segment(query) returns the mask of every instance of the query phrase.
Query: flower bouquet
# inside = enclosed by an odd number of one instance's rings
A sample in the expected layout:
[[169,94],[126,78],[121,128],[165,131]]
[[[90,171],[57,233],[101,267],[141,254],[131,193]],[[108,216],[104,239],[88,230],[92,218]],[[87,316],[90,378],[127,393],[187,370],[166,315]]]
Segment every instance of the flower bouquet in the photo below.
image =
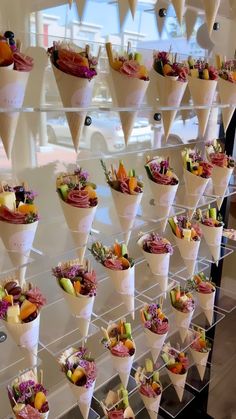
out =
[[195,307],[195,303],[192,294],[186,290],[181,289],[179,286],[170,291],[170,297],[172,308],[174,315],[174,320],[179,330],[182,342],[184,342],[187,336],[189,327],[192,319],[193,314]]
[[95,361],[89,353],[87,356],[87,349],[83,347],[77,349],[72,347],[62,353],[58,360],[62,370],[66,377],[68,381],[70,388],[74,395],[81,412],[83,419],[88,419],[90,407],[96,380],[97,374],[97,370]]
[[131,314],[134,319],[134,296],[135,284],[134,261],[129,257],[128,252],[127,246],[123,243],[122,245],[117,242],[115,242],[113,246],[109,247],[103,245],[99,242],[94,242],[92,245],[90,250],[93,255],[97,261],[101,263],[104,267],[108,275],[111,279],[115,288],[116,292],[121,295],[121,297],[126,307]]
[[125,388],[127,387],[132,366],[136,349],[134,341],[132,337],[131,324],[126,322],[125,320],[120,320],[119,323],[113,323],[109,325],[107,329],[102,328],[104,335],[103,342],[106,348],[110,349],[110,354],[114,368],[119,375],[122,383]]
[[72,315],[76,317],[78,327],[83,337],[88,336],[89,325],[92,313],[94,301],[97,289],[96,274],[94,270],[92,270],[88,261],[86,261],[82,266],[77,258],[76,260],[71,260],[60,264],[52,270],[53,274],[56,278],[62,292],[64,298]]
[[114,391],[110,390],[107,395],[106,399],[102,403],[101,401],[101,406],[104,412],[106,418],[111,419],[135,419],[135,416],[133,411],[129,404],[128,396],[128,392],[124,386],[120,386],[120,388],[116,391]]
[[141,320],[143,324],[144,330],[147,340],[147,345],[151,351],[152,357],[155,364],[157,360],[165,340],[169,329],[169,324],[168,319],[162,310],[161,304],[146,304],[141,311]]
[[190,351],[197,368],[197,369],[202,382],[203,381],[205,373],[207,363],[210,351],[211,351],[211,345],[210,341],[206,338],[204,330],[200,329],[199,333],[199,337],[192,343],[190,347]]
[[84,109],[77,112],[66,112],[66,116],[76,153],[78,151],[79,143],[83,128],[87,112],[86,110],[91,104],[93,88],[93,81],[97,73],[96,69],[98,61],[98,57],[93,57],[90,53],[88,44],[84,50],[72,43],[60,42],[54,41],[53,46],[48,50],[54,74],[62,102],[64,107],[76,107]]
[[192,281],[189,281],[189,288],[191,289],[195,289],[196,291],[196,296],[200,307],[203,311],[210,325],[212,325],[214,308],[214,303],[216,292],[216,288],[214,283],[209,280],[204,274],[205,273],[199,273],[193,277]]
[[225,133],[228,127],[232,117],[235,110],[235,106],[236,102],[236,63],[234,59],[229,61],[225,61],[221,62],[219,70],[219,79],[218,84],[220,100],[222,104],[232,105],[228,108],[222,108],[222,114]]
[[203,212],[199,209],[196,212],[196,217],[200,224],[202,232],[210,251],[213,258],[216,264],[220,257],[221,245],[223,230],[224,223],[222,222],[222,218],[220,214],[217,215],[217,208],[209,208],[207,211]]
[[162,358],[166,365],[167,372],[170,379],[174,387],[180,402],[183,400],[184,391],[187,375],[189,365],[189,361],[187,356],[184,352],[180,352],[173,348],[171,348],[170,344],[166,344],[163,348]]

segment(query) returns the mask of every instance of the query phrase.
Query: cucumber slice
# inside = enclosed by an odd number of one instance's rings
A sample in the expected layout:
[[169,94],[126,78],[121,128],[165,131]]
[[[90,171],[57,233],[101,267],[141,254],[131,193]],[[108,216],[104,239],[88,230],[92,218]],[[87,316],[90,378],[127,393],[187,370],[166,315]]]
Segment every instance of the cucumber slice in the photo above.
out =
[[162,356],[162,358],[165,364],[168,364],[169,362],[169,358],[167,354],[165,353],[163,353]]
[[68,195],[69,189],[68,185],[66,184],[64,184],[60,186],[59,185],[58,189],[60,193],[63,200],[66,200]]
[[209,208],[209,217],[213,219],[214,220],[218,219],[217,218],[217,212],[216,208]]
[[71,283],[70,279],[66,278],[61,278],[60,280],[60,284],[65,291],[69,294],[75,296],[76,296],[76,293],[72,283]]
[[145,367],[146,373],[152,373],[153,371],[153,361],[150,359],[145,359]]
[[149,179],[153,180],[153,178],[151,170],[149,166],[149,164],[147,164],[143,167],[145,167],[147,175]]
[[176,225],[174,219],[173,218],[169,218],[168,221],[169,224],[174,234],[175,234],[176,229]]
[[122,244],[121,249],[121,253],[123,257],[128,256],[128,250],[126,244]]
[[176,301],[175,295],[175,291],[171,290],[173,291],[170,291],[170,296],[172,305],[174,306]]
[[159,372],[157,371],[155,371],[153,375],[153,381],[157,382],[158,383],[160,378],[159,377]]
[[125,323],[124,327],[125,325],[125,330],[127,335],[131,335],[132,332],[131,325],[130,323]]

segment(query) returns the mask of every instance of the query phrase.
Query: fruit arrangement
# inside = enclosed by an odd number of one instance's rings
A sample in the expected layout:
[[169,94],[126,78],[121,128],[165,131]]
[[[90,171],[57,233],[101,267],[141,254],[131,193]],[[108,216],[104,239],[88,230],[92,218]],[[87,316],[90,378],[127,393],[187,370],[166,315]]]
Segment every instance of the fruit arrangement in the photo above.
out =
[[207,209],[204,213],[201,209],[198,209],[196,210],[194,218],[198,221],[205,225],[209,227],[222,227],[224,224],[222,220],[222,217],[219,212],[217,215],[217,210],[218,209],[209,207],[208,210]]
[[81,387],[90,388],[94,383],[96,379],[97,374],[97,370],[95,360],[88,354],[87,356],[87,349],[83,347],[79,347],[78,349],[71,347],[62,353],[58,360],[63,372],[65,373],[68,380],[75,385]]
[[138,367],[134,377],[136,382],[139,386],[139,392],[145,396],[154,398],[158,396],[162,393],[162,388],[159,377],[159,372],[154,370],[154,366],[152,360],[150,359],[146,359],[145,362],[145,366],[144,368],[140,367]]
[[163,348],[162,358],[167,367],[172,373],[177,374],[185,374],[188,369],[189,365],[189,361],[187,356],[186,353],[177,351],[168,344],[165,344]]
[[177,62],[177,55],[173,56],[173,54],[163,51],[159,52],[155,51],[153,55],[153,67],[156,72],[165,77],[171,77],[175,80],[182,81],[180,82],[185,82],[187,81],[188,69],[185,64],[184,64]]
[[52,63],[60,70],[63,72],[77,77],[84,78],[91,80],[97,73],[96,69],[98,61],[98,57],[95,57],[90,54],[90,49],[88,45],[86,45],[85,49],[78,48],[75,44],[71,43],[62,42],[54,42],[52,47],[48,49],[48,53],[51,58]]
[[233,157],[227,156],[223,149],[222,145],[216,140],[214,140],[214,141],[207,144],[206,147],[206,152],[209,160],[212,164],[220,167],[229,168],[234,168],[235,166],[235,160]]
[[96,190],[96,184],[89,182],[89,173],[81,168],[77,168],[73,173],[63,173],[58,176],[56,182],[57,191],[61,199],[70,205],[80,208],[85,208],[94,207],[98,205],[98,200]]
[[34,200],[37,195],[34,191],[30,190],[25,182],[21,184],[23,185],[11,186],[7,184],[2,184],[1,188],[0,197],[0,220],[5,221],[12,223],[19,224],[25,224],[32,223],[38,220],[39,218],[37,206],[35,205]]
[[174,169],[170,169],[169,158],[165,159],[161,157],[155,157],[151,159],[148,155],[146,165],[144,166],[146,170],[148,178],[154,182],[159,184],[168,185],[175,185],[179,183],[179,181],[173,170]]
[[31,283],[28,284],[23,287],[20,286],[18,280],[14,278],[4,281],[0,287],[0,319],[5,320],[10,323],[21,324],[30,322],[37,318],[42,307],[46,304],[46,300],[39,289],[37,287],[33,287]]
[[102,159],[101,164],[103,168],[107,183],[113,189],[122,193],[133,195],[135,195],[143,192],[143,184],[137,177],[134,169],[132,169],[127,172],[124,165],[123,161],[120,160],[118,170],[112,164],[110,170],[107,170],[105,163]]
[[192,294],[188,290],[184,290],[179,287],[181,286],[177,286],[177,287],[171,290],[170,293],[170,298],[172,306],[177,310],[182,312],[183,313],[188,313],[193,311],[195,307],[195,303]]
[[146,304],[144,308],[140,310],[141,318],[144,327],[148,329],[152,332],[161,335],[167,333],[167,332],[169,328],[169,324],[168,319],[162,310],[162,303],[158,304],[152,303],[154,304]]
[[192,222],[185,216],[175,216],[177,217],[170,218],[168,221],[174,235],[178,238],[179,238],[190,241],[199,241],[201,238],[202,234],[201,230],[199,226],[196,222]]
[[131,419],[135,418],[134,414],[130,406],[129,405],[128,395],[128,391],[121,385],[119,389],[115,391],[110,390],[107,395],[104,401],[105,402],[101,402],[101,406],[104,412],[105,416],[109,419],[122,419],[127,418]]
[[18,419],[41,418],[39,417],[43,417],[38,414],[46,414],[49,410],[49,405],[47,399],[47,392],[42,383],[42,373],[41,376],[41,382],[39,383],[37,378],[34,372],[30,370],[15,379],[12,384],[8,386],[8,396],[14,413]]
[[94,242],[91,247],[90,251],[97,261],[104,265],[107,268],[114,270],[125,270],[130,268],[134,266],[134,260],[128,256],[128,250],[126,244],[120,244],[116,242],[110,247],[105,246],[100,242]]
[[148,71],[146,67],[142,62],[142,56],[139,52],[132,53],[130,50],[130,44],[128,44],[128,48],[127,53],[123,53],[122,55],[117,53],[112,50],[112,43],[106,43],[106,49],[109,61],[109,64],[112,69],[132,78],[136,78],[148,81],[149,79]]
[[116,356],[121,357],[133,356],[135,352],[135,344],[132,337],[131,324],[126,322],[125,320],[120,320],[119,323],[113,323],[109,325],[107,329],[101,328],[104,334],[104,338],[102,339],[102,343],[109,349],[112,354]]
[[211,66],[204,60],[195,60],[190,56],[188,59],[189,73],[191,77],[195,78],[199,78],[205,80],[217,80],[218,78],[218,73],[217,69],[213,66]]
[[209,340],[210,339],[207,339],[205,334],[205,330],[201,329],[200,329],[198,330],[197,331],[197,338],[191,345],[191,349],[195,350],[195,351],[203,353],[207,353],[211,351],[211,344]]
[[196,150],[186,149],[182,152],[183,163],[184,165],[184,169],[197,176],[199,176],[207,179],[211,177],[212,172],[212,168],[213,168],[211,164],[203,160],[203,159],[200,152]]
[[84,295],[92,297],[96,295],[97,286],[96,275],[95,271],[90,268],[90,264],[87,260],[83,265],[80,264],[78,259],[59,264],[57,267],[52,269],[52,273],[57,279],[59,284],[64,291],[71,295],[75,296]]
[[189,290],[195,290],[200,293],[209,294],[216,291],[215,284],[208,278],[207,278],[203,272],[200,273],[196,274],[192,279],[188,281],[187,286]]

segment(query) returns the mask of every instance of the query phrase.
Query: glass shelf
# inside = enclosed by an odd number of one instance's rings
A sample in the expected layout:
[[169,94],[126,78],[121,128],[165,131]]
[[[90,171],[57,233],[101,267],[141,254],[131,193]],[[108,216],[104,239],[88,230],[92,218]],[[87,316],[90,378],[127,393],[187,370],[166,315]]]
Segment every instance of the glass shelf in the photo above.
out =
[[214,380],[215,377],[216,379],[216,371],[214,367],[211,363],[207,362],[205,373],[203,379],[201,381],[196,365],[193,365],[189,368],[187,377],[186,384],[194,390],[198,392],[201,392],[205,387],[209,385],[210,382]]
[[[25,271],[28,266],[34,261],[33,257],[30,256],[25,254],[20,254],[19,252],[13,251],[9,251],[5,249],[2,249],[0,253],[0,277],[4,275],[13,274],[17,271],[20,270]],[[31,255],[35,253],[32,249],[31,251]]]
[[215,302],[214,304],[216,308],[226,313],[231,313],[236,307],[236,293],[233,292],[220,287],[216,287],[216,291]]
[[164,296],[173,288],[179,283],[173,279],[173,278],[169,276],[168,279],[168,283],[166,291],[163,291],[160,286],[158,281],[160,281],[161,276],[155,275],[157,276],[150,274],[152,275],[148,275],[148,280],[150,280],[150,278],[153,278],[153,282],[156,282],[152,285],[149,286],[151,287],[146,288],[141,291],[138,290],[136,281],[136,290],[138,293],[137,298],[142,299],[145,297],[147,304],[149,301],[149,303],[153,301],[157,301],[160,296]]
[[219,322],[225,318],[225,315],[215,310],[213,312],[212,324],[210,325],[204,313],[202,312],[201,312],[200,308],[196,308],[194,314],[194,316],[191,323],[194,327],[198,326],[197,327],[202,329],[206,331],[205,332],[209,331],[210,329],[216,326]]
[[224,196],[219,195],[215,194],[212,182],[209,182],[209,187],[208,185],[204,193],[204,196],[212,197],[217,198],[226,198],[232,196],[236,194],[236,186],[229,186],[226,191],[224,195]]
[[160,407],[161,411],[165,412],[166,413],[173,418],[177,417],[189,404],[195,397],[194,395],[185,388],[182,401],[180,402],[173,386],[169,385],[163,392]]
[[211,203],[215,202],[215,198],[214,198],[210,196],[202,196],[199,200],[196,206],[192,206],[194,205],[192,203],[188,202],[188,193],[186,190],[184,185],[180,185],[178,188],[175,199],[174,204],[177,207],[183,208],[187,210],[194,210],[197,208],[201,208],[208,207]]

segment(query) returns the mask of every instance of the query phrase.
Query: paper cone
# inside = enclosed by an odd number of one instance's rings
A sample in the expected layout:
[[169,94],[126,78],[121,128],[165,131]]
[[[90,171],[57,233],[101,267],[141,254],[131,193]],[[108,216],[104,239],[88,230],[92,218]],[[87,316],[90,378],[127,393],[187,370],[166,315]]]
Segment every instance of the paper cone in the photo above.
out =
[[188,206],[189,207],[193,209],[192,214],[190,218],[192,218],[192,216],[197,207],[200,200],[203,195],[208,184],[210,179],[206,179],[191,173],[185,169],[183,169],[183,175],[185,186],[187,192],[186,197],[186,202]]
[[144,328],[144,332],[146,336],[146,344],[150,350],[152,354],[153,361],[155,364],[157,360],[162,348],[166,338],[167,334],[168,333],[161,335],[154,333],[148,329],[146,328]]
[[[60,198],[60,203],[65,217],[68,228],[72,231],[81,233],[81,245],[86,244],[85,241],[91,229],[94,218],[97,208],[97,206],[88,208],[80,208],[70,205],[61,199]],[[79,236],[77,239],[79,240]]]
[[215,94],[217,85],[217,81],[213,80],[206,80],[195,78],[190,76],[188,79],[188,83],[192,99],[195,106],[208,106],[208,109],[196,109],[197,116],[199,125],[199,135],[203,137],[205,133],[210,113],[210,107],[213,101]]
[[183,239],[177,238],[179,237],[174,236],[174,237],[182,258],[183,258],[185,266],[186,266],[187,270],[191,277],[193,276],[195,270],[195,266],[197,258],[200,245],[200,240],[198,241],[190,241]]
[[[222,104],[226,104],[235,105],[236,103],[236,84],[228,81],[221,78],[219,78],[218,84],[220,100]],[[227,129],[235,110],[235,106],[228,108],[222,108],[222,116],[225,133]]]
[[160,38],[162,35],[163,30],[165,22],[165,18],[164,17],[160,17],[159,12],[159,10],[163,8],[167,8],[168,6],[168,4],[166,0],[160,0],[156,2],[155,7],[155,12],[157,27]]
[[[86,108],[90,106],[92,98],[93,88],[94,81],[83,78],[80,78],[63,72],[58,69],[52,64],[53,71],[61,98],[63,106],[66,107],[73,107]],[[75,150],[77,152],[79,146],[79,142],[84,126],[87,110],[79,112],[66,112],[66,116],[72,138]]]
[[[13,70],[9,70],[8,68],[2,67],[0,69],[0,108],[21,108],[23,103],[27,83],[30,72],[26,72]],[[7,157],[10,159],[15,135],[19,116],[19,112],[2,112],[0,115],[0,134]]]
[[[142,80],[137,78],[131,78],[117,71],[110,68],[110,73],[112,86],[111,89],[114,93],[116,101],[118,107],[138,107],[142,104],[146,91],[148,87],[149,81]],[[125,143],[127,144],[132,131],[136,116],[137,116],[137,111],[125,111],[120,113],[119,111],[122,128],[124,135]]]
[[81,20],[83,18],[85,6],[86,4],[86,0],[75,0],[78,12],[78,14]]
[[[187,83],[178,81],[179,80],[174,80],[170,77],[167,76],[165,77],[157,73],[156,72],[156,77],[157,87],[159,95],[159,100],[160,106],[168,106],[179,107],[181,103],[185,90],[187,86]],[[166,140],[168,137],[177,112],[177,110],[171,110],[169,111],[162,111],[162,118],[164,129]]]
[[113,367],[115,370],[119,375],[121,381],[124,387],[127,388],[128,383],[131,369],[132,367],[134,356],[135,355],[124,357],[120,357],[110,354],[112,359],[113,365]]
[[219,227],[213,227],[207,226],[201,223],[201,229],[212,256],[215,261],[218,261],[220,256],[221,244],[223,232],[223,226]]
[[187,372],[184,374],[175,374],[168,369],[167,370],[168,374],[171,381],[174,387],[178,397],[180,401],[181,402],[183,398],[185,385],[187,376]]
[[143,250],[143,243],[147,238],[150,234],[146,234],[140,238],[137,243],[140,247],[145,258],[149,265],[151,272],[155,275],[168,276],[169,268],[170,257],[170,253],[156,254],[150,253]]
[[121,0],[117,0],[118,6],[119,16],[120,28],[122,28],[124,24],[125,20],[129,10],[129,6],[128,1]]
[[213,165],[212,176],[212,181],[215,195],[220,196],[221,198],[217,200],[218,209],[220,210],[223,200],[224,200],[224,196],[226,192],[232,175],[234,170],[233,168],[226,168]]
[[130,9],[133,19],[134,19],[136,11],[137,5],[137,0],[128,0]]
[[209,352],[203,353],[204,352],[199,352],[190,347],[190,351],[192,356],[195,363],[201,379],[201,381],[203,381],[205,373],[207,363],[209,355]]
[[106,268],[105,269],[107,273],[107,274],[111,279],[117,293],[121,294],[124,304],[125,304],[128,311],[133,313],[132,315],[134,316],[134,301],[135,279],[135,273],[134,266],[130,268],[125,270],[113,270]]
[[193,32],[198,15],[197,11],[195,10],[187,9],[187,10],[185,14],[186,32],[187,40],[189,40],[190,39]]
[[83,337],[87,336],[89,328],[89,325],[92,313],[94,301],[94,295],[93,297],[89,297],[84,295],[76,296],[71,295],[65,291],[60,287],[61,291],[65,300],[67,304],[68,308],[72,315],[76,317],[77,324],[80,331]]
[[175,10],[176,16],[181,27],[185,9],[185,0],[172,0],[172,4]]
[[163,394],[161,394],[154,398],[152,397],[148,397],[144,395],[139,392],[139,394],[147,410],[150,417],[150,419],[157,419],[160,403],[162,395]]
[[34,349],[38,344],[39,336],[40,315],[39,313],[35,320],[31,321],[31,322],[19,324],[7,322],[8,321],[4,321],[4,324],[13,339],[18,346],[25,348],[30,351]]
[[215,292],[214,292],[207,294],[206,294],[198,292],[196,293],[199,305],[203,311],[210,325],[212,324],[213,318],[214,306],[215,296]]
[[116,211],[119,216],[132,219],[136,217],[138,210],[143,194],[144,193],[139,193],[135,195],[133,195],[122,193],[111,188],[112,197],[113,199]]
[[164,232],[167,224],[169,215],[174,201],[179,184],[175,185],[164,185],[156,183],[150,180],[149,183],[151,190],[153,198],[154,196],[155,201],[155,205],[157,213],[157,215],[164,219],[163,220],[159,222],[160,226],[162,232]]
[[80,409],[83,419],[88,419],[91,402],[94,390],[95,382],[96,381],[94,381],[91,387],[88,388],[77,386],[69,381],[69,385],[77,401],[77,403]]
[[190,312],[184,313],[178,310],[174,307],[172,305],[172,309],[174,314],[174,320],[178,328],[181,338],[182,342],[184,342],[188,334],[188,330],[191,322],[194,310],[193,310]]
[[203,0],[202,2],[204,10],[205,10],[205,16],[207,27],[208,27],[209,35],[211,35],[218,11],[220,5],[220,1],[222,0]]

